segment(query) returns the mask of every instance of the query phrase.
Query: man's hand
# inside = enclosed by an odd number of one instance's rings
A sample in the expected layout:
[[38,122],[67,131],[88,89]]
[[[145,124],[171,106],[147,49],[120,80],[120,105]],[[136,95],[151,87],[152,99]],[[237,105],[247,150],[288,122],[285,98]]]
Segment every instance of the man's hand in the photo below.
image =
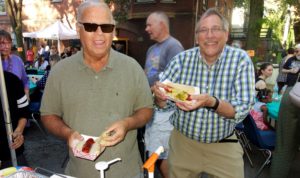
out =
[[299,69],[300,68],[296,67],[291,69],[290,68],[290,73],[294,74],[298,73]]
[[101,135],[101,142],[103,145],[104,146],[113,146],[124,140],[125,137],[127,133],[128,129],[128,124],[125,118],[114,123],[105,131],[104,135]]
[[67,140],[68,144],[68,145],[72,150],[79,142],[84,140],[83,136],[80,135],[79,132],[75,131],[72,131],[70,135]]
[[185,111],[189,111],[196,110],[196,109],[208,106],[213,106],[215,101],[215,99],[209,95],[207,94],[201,94],[199,95],[191,95],[191,97],[190,97],[192,101],[190,102],[176,102],[176,106],[181,109]]
[[156,82],[151,88],[151,90],[153,94],[155,97],[155,102],[159,107],[163,108],[166,104],[167,96],[164,92],[160,90],[160,88],[164,88],[167,86],[165,85],[164,84],[160,82]]
[[22,133],[18,131],[14,131],[12,135],[13,139],[13,142],[11,146],[12,149],[16,149],[20,147],[24,142],[24,137]]

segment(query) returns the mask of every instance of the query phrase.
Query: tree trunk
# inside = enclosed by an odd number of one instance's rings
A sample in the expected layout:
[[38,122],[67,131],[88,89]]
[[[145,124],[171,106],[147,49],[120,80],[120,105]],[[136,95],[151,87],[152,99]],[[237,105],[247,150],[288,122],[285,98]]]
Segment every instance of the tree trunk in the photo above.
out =
[[260,42],[260,33],[262,25],[263,19],[264,4],[264,0],[250,0],[250,10],[249,17],[248,34],[246,40],[246,49],[252,49],[256,50],[258,45]]
[[13,30],[16,36],[17,45],[16,47],[20,49],[22,49],[22,51],[17,50],[19,51],[18,52],[23,61],[26,61],[25,52],[23,41],[22,28],[22,0],[6,0],[5,2],[6,6],[6,10],[10,19],[12,27]]

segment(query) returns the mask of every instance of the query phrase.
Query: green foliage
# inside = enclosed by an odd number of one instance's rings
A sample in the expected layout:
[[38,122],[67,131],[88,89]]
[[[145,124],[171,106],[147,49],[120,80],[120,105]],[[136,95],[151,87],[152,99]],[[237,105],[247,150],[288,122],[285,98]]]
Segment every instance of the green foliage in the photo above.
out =
[[249,7],[249,0],[234,0],[234,6],[237,7],[241,8],[242,7],[246,8]]
[[23,49],[21,52],[19,52],[20,57],[25,61],[26,60],[24,48],[22,32],[22,6],[23,0],[6,0],[5,3],[6,10],[10,19],[10,20],[12,27],[13,30],[16,36],[17,47],[19,47]]
[[280,2],[285,3],[291,5],[295,5],[295,6],[299,5],[299,1],[297,0],[283,0]]
[[122,22],[127,20],[128,12],[128,11],[130,7],[130,0],[105,0],[105,1],[110,7],[114,9],[113,12],[114,17],[117,22]]
[[[248,10],[249,15],[248,30],[249,33],[247,34],[251,36],[251,39],[247,39],[247,44],[246,42],[247,49],[254,48],[254,50],[256,45],[254,41],[257,41],[259,41],[259,33],[257,33],[257,29],[265,28],[270,30],[272,39],[271,45],[272,51],[276,50],[281,48],[280,45],[283,40],[284,31],[287,15],[289,12],[289,7],[293,6],[296,10],[295,11],[295,17],[290,17],[293,18],[289,26],[290,27],[289,31],[288,36],[285,42],[287,48],[294,45],[295,36],[293,28],[294,27],[294,23],[300,20],[300,14],[298,9],[300,9],[300,5],[299,0],[272,0],[270,5],[277,6],[277,8],[271,9],[265,6],[270,3],[270,1],[263,6],[263,10],[259,10],[261,6],[257,5],[260,4],[261,0],[234,0],[234,7],[242,7]],[[264,12],[262,18],[260,18],[260,12]],[[255,40],[257,35],[257,40],[256,40]]]
[[[267,14],[268,14],[265,18],[266,20],[264,24],[265,27],[272,29],[272,38],[276,41],[284,42],[282,41],[285,39],[283,39],[285,24],[288,16],[290,12],[288,7],[290,6],[287,1],[279,0],[281,1],[278,0],[278,6],[276,10],[272,9],[271,10],[267,10]],[[294,40],[293,20],[290,20],[289,31],[288,36],[285,43],[287,44],[286,48],[293,46]],[[292,0],[289,1],[292,2]]]

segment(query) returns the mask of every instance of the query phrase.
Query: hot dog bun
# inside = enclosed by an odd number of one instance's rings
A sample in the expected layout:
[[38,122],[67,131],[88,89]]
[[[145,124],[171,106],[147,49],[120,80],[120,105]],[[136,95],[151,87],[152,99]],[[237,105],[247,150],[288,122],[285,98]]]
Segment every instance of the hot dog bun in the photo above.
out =
[[180,84],[171,82],[167,80],[162,83],[165,84],[165,87],[160,89],[163,91],[164,91],[169,98],[170,100],[177,101],[191,101],[191,95],[199,94],[199,89],[195,87],[187,85]]

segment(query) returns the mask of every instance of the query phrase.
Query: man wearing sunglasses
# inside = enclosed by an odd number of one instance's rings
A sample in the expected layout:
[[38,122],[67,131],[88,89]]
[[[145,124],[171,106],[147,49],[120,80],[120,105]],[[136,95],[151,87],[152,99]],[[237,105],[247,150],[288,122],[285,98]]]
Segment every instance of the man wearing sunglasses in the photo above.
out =
[[142,163],[138,149],[136,134],[136,129],[145,125],[151,117],[152,113],[152,95],[147,80],[142,69],[135,60],[123,54],[116,51],[111,48],[112,41],[114,34],[115,22],[111,12],[107,4],[98,0],[84,1],[78,8],[77,25],[77,30],[82,46],[82,50],[60,62],[54,66],[49,76],[44,92],[41,109],[42,120],[46,128],[52,133],[66,140],[71,150],[79,141],[84,139],[80,134],[99,137],[103,132],[108,133],[102,145],[106,147],[105,151],[94,161],[95,162],[74,157],[72,150],[69,154],[70,158],[65,171],[66,174],[76,177],[83,177],[94,178],[99,177],[99,173],[95,168],[95,163],[102,161],[108,161],[120,157],[122,161],[111,165],[110,169],[106,171],[106,177],[111,178],[115,178],[119,177],[128,178],[142,177],[141,163]]

